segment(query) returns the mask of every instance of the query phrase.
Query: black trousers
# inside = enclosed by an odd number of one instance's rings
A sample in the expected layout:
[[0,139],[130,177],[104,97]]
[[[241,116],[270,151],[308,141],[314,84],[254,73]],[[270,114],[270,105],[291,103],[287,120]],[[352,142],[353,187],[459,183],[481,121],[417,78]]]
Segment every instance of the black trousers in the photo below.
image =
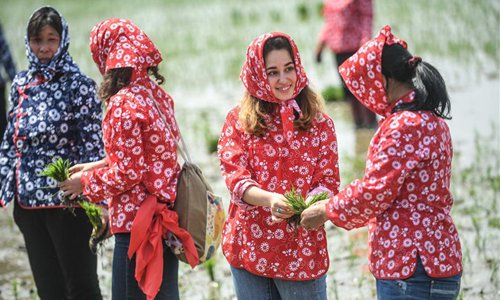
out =
[[[356,128],[376,128],[377,126],[376,115],[355,98],[355,97],[350,91],[345,84],[342,77],[341,77],[343,89],[346,100],[350,103],[352,115]],[[341,53],[335,54],[335,58],[337,65],[337,70],[340,65],[351,56],[356,52],[350,53]]]
[[23,209],[15,200],[14,219],[23,234],[31,268],[39,296],[43,300],[75,299],[88,300],[102,300],[97,273],[97,256],[90,251],[88,243],[92,227],[82,208],[75,209],[75,217],[69,210],[61,209]]

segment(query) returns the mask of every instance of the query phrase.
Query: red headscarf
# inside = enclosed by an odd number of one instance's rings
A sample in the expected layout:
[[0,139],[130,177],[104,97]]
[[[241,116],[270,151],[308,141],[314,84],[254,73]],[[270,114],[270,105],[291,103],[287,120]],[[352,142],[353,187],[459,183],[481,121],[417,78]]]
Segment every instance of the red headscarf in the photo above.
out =
[[[290,36],[284,33],[278,32],[270,32],[257,37],[248,47],[246,55],[246,61],[242,68],[240,78],[248,92],[253,96],[259,99],[270,102],[278,103],[280,106],[280,112],[285,136],[288,142],[290,142],[294,131],[293,125],[295,109],[301,116],[302,112],[294,98],[308,85],[308,79],[302,65],[297,46]],[[265,43],[270,39],[276,37],[283,37],[287,39],[291,45],[295,70],[297,76],[297,80],[292,98],[286,101],[279,100],[274,96],[270,85],[267,76],[263,52]]]
[[[153,43],[145,33],[129,20],[112,18],[103,21],[94,26],[90,34],[90,46],[93,59],[97,65],[101,74],[105,74],[108,70],[116,68],[131,67],[134,69],[134,74],[139,74],[147,72],[147,67],[156,66],[163,60],[161,54]],[[132,81],[138,75],[133,76]]]
[[386,118],[391,112],[392,107],[388,102],[386,93],[383,82],[382,67],[382,52],[385,45],[399,44],[406,49],[407,43],[393,35],[390,26],[386,24],[380,31],[377,37],[367,42],[352,56],[339,67],[340,74],[344,80],[346,85],[355,97],[369,109],[375,113],[380,115]]

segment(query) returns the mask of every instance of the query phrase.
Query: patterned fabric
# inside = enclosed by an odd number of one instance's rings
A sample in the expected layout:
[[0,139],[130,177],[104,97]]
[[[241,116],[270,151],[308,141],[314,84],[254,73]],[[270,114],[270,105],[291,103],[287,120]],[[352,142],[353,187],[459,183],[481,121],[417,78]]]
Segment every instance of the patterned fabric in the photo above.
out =
[[139,74],[147,71],[147,67],[158,66],[162,59],[161,54],[146,34],[130,21],[125,19],[108,19],[98,24],[92,29],[90,37],[91,52],[94,61],[103,75],[110,69],[128,67],[133,67]]
[[0,150],[0,205],[8,205],[17,194],[20,205],[26,208],[61,207],[61,199],[57,195],[59,188],[48,188],[56,185],[55,181],[40,174],[47,164],[58,158],[68,159],[72,164],[98,160],[104,157],[101,132],[102,111],[100,101],[96,98],[95,82],[80,72],[67,51],[69,46],[68,25],[61,15],[63,29],[60,46],[52,60],[46,65],[40,64],[37,57],[32,52],[26,35],[25,41],[29,64],[29,69],[16,75],[10,91],[10,110],[8,116],[8,126]]
[[270,208],[261,206],[241,205],[241,195],[237,195],[239,187],[245,185],[255,185],[270,192],[284,193],[294,187],[304,196],[321,185],[336,195],[339,185],[339,177],[337,143],[334,124],[331,118],[324,114],[318,115],[309,131],[296,131],[292,143],[286,143],[277,110],[271,117],[272,127],[264,136],[260,137],[246,133],[238,119],[239,111],[238,107],[230,111],[226,119],[219,142],[218,153],[221,163],[221,171],[232,197],[226,222],[223,232],[223,253],[230,264],[238,268],[243,268],[252,273],[261,276],[294,280],[308,280],[318,278],[327,272],[329,264],[325,229],[307,231],[301,227],[296,231],[284,222],[272,224]]
[[[136,257],[135,277],[141,290],[147,295],[147,299],[153,299],[158,292],[162,279],[158,274],[163,274],[162,244],[167,232],[177,233],[182,232],[190,239],[186,231],[179,227],[176,213],[168,208],[173,206],[176,196],[177,179],[180,169],[177,160],[177,142],[179,135],[174,115],[174,104],[172,98],[148,76],[147,69],[160,63],[162,59],[159,52],[147,35],[130,21],[123,19],[109,19],[98,24],[92,29],[90,41],[91,53],[102,74],[114,68],[133,67],[131,83],[123,88],[107,101],[107,112],[103,122],[103,132],[104,144],[108,157],[108,166],[85,172],[81,178],[84,194],[93,202],[103,198],[108,199],[112,233],[131,232],[131,241],[128,253],[129,258]],[[186,250],[195,247],[191,239],[191,248],[184,244]]]
[[[246,55],[246,61],[241,71],[240,78],[247,91],[253,96],[259,99],[280,104],[280,112],[286,139],[290,142],[293,137],[293,132],[294,110],[301,114],[300,109],[294,98],[308,85],[308,79],[304,70],[297,47],[295,43],[290,36],[280,32],[270,32],[262,35],[255,39],[248,47]],[[297,77],[297,82],[294,91],[292,99],[285,101],[280,100],[275,97],[272,91],[268,79],[264,59],[263,51],[266,41],[275,37],[284,37],[289,41],[292,48],[293,56],[293,60]]]
[[380,31],[377,37],[367,42],[352,56],[339,67],[339,72],[343,79],[346,85],[355,97],[369,109],[375,113],[385,117],[391,114],[393,106],[391,107],[388,102],[383,81],[382,69],[381,65],[382,61],[382,50],[385,44],[390,45],[397,43],[407,49],[407,43],[392,34],[390,26],[386,25]]
[[371,271],[377,279],[402,279],[410,277],[415,271],[418,254],[429,276],[436,277],[446,277],[456,275],[462,271],[461,248],[458,233],[450,214],[453,202],[450,190],[451,168],[453,152],[450,132],[446,122],[429,111],[399,111],[391,114],[393,106],[414,101],[415,95],[413,90],[392,105],[388,104],[381,79],[381,54],[384,44],[397,42],[406,47],[406,43],[391,35],[390,27],[386,26],[381,31],[378,37],[364,45],[358,52],[341,66],[340,70],[349,88],[365,106],[387,117],[380,122],[379,127],[370,144],[364,177],[362,181],[356,180],[330,200],[327,206],[328,217],[335,225],[350,229],[368,225],[370,254],[369,265]]
[[371,38],[372,32],[373,15],[372,0],[325,0],[323,12],[325,22],[319,36],[319,40],[324,43],[335,53],[351,53],[356,51],[360,46]]
[[[10,50],[7,42],[4,36],[4,34],[1,24],[0,26],[0,65],[4,67],[3,68],[7,74],[8,78],[12,81],[16,74],[16,70],[14,62],[12,58]],[[3,78],[1,70],[0,71],[0,86],[4,84],[7,80]]]
[[[83,173],[82,180],[85,195],[92,201],[99,201],[103,199],[110,199],[110,215],[112,233],[129,232],[138,207],[148,194],[153,193],[162,200],[173,205],[176,195],[177,176],[180,169],[177,160],[175,139],[178,139],[178,132],[174,118],[173,99],[146,74],[149,62],[140,58],[132,65],[134,68],[133,75],[136,79],[111,98],[106,105],[107,112],[103,122],[103,135],[105,149],[108,155],[108,167]],[[112,61],[113,67],[119,64],[118,56],[125,60],[128,55],[132,57],[136,50],[120,44],[120,39],[115,38],[118,32],[124,32],[124,26],[137,35],[124,39],[127,45],[129,39],[144,42],[145,47],[152,44],[148,37],[138,28],[129,21],[122,19],[111,19],[102,22],[95,26],[91,34],[91,51],[101,51],[102,53],[92,53],[94,58],[101,59],[105,62]],[[165,124],[161,118],[151,96],[155,97],[169,124]],[[116,58],[112,60],[106,57],[105,53]],[[103,61],[99,60],[95,63],[100,67]],[[95,36],[105,36],[108,38],[96,39]],[[108,39],[113,39],[116,43],[111,43]],[[104,31],[112,34],[103,35]],[[158,52],[154,57],[161,57]],[[166,126],[170,128],[172,136]],[[123,53],[120,57],[117,52]],[[107,65],[104,69],[110,69]]]

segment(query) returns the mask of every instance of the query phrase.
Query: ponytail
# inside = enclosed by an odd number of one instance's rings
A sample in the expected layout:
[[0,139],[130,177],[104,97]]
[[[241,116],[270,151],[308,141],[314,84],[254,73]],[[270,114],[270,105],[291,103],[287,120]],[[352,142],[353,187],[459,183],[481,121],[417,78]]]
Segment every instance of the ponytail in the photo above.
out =
[[150,66],[152,67],[148,67],[148,74],[153,76],[155,79],[155,80],[159,85],[163,84],[165,80],[164,76],[159,73],[159,69],[158,66]]
[[451,105],[444,80],[438,71],[430,64],[424,61],[419,57],[411,55],[405,48],[398,44],[385,45],[382,54],[382,72],[385,77],[392,78],[406,84],[415,90],[416,95],[414,102],[401,104],[395,107],[393,111],[400,111],[405,110],[414,111],[421,110],[430,111],[442,118],[447,119],[451,119],[450,112]]
[[415,76],[412,81],[415,90],[418,98],[424,99],[421,103],[420,107],[417,109],[431,111],[438,116],[445,119],[451,119],[450,111],[451,105],[444,80],[436,68],[434,68],[431,64],[422,61],[415,68]]

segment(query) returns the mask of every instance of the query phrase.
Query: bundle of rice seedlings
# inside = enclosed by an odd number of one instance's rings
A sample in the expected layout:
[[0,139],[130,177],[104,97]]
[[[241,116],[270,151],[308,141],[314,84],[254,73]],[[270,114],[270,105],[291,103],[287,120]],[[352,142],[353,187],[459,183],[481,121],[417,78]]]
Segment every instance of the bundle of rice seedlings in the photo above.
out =
[[297,228],[300,223],[301,219],[301,213],[306,209],[319,201],[328,199],[328,192],[321,192],[313,195],[309,197],[306,201],[301,194],[297,192],[295,188],[292,188],[292,190],[285,193],[284,196],[287,200],[288,205],[291,207],[295,214],[287,220],[289,225],[295,228]]
[[[89,242],[90,249],[95,253],[97,249],[98,244],[108,237],[108,232],[107,224],[103,224],[101,217],[102,213],[102,209],[98,206],[87,201],[81,200],[70,200],[69,197],[63,196],[62,198],[62,202],[74,215],[74,207],[76,203],[83,208],[93,228],[93,230]],[[69,160],[65,160],[58,158],[57,160],[47,165],[41,175],[49,177],[59,182],[64,181],[69,178],[69,170],[70,164]],[[103,231],[103,226],[106,226]]]

